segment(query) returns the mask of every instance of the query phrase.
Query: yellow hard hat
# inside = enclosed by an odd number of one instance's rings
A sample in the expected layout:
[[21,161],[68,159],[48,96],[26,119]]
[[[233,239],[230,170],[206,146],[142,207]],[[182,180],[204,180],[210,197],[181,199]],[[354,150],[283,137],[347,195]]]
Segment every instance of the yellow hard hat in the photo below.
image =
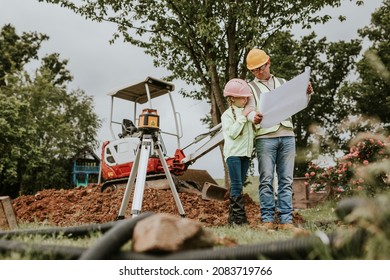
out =
[[254,49],[250,50],[246,58],[247,68],[250,70],[252,70],[262,66],[263,65],[268,62],[269,58],[269,57],[266,53],[266,52],[260,49]]

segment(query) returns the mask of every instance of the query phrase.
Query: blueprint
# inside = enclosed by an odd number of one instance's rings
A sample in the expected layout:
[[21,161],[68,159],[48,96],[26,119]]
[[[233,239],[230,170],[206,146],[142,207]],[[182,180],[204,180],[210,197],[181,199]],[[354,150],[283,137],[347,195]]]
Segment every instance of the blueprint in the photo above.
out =
[[269,92],[260,94],[259,111],[263,116],[262,122],[260,123],[261,127],[268,128],[280,123],[280,122],[306,108],[308,104],[308,96],[306,92],[309,83],[310,75],[310,67],[306,66],[304,72],[277,88]]

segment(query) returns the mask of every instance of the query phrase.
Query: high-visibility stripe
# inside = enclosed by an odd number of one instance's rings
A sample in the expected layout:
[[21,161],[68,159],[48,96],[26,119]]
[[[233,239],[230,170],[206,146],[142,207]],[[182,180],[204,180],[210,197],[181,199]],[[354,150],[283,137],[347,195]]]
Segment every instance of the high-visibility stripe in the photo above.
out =
[[[261,93],[263,93],[271,91],[271,89],[263,83],[259,81],[257,82],[254,80],[248,83],[252,90],[255,94],[253,94],[256,102],[256,106],[258,107],[261,97]],[[293,128],[292,118],[290,117],[283,121],[279,124],[269,128],[262,128],[260,123],[260,127],[261,128],[256,131],[256,136],[264,135],[270,133],[277,131],[280,127],[281,125],[288,128]],[[274,82],[274,87],[276,88],[282,85],[285,81],[284,79],[279,78],[272,76],[272,78]]]

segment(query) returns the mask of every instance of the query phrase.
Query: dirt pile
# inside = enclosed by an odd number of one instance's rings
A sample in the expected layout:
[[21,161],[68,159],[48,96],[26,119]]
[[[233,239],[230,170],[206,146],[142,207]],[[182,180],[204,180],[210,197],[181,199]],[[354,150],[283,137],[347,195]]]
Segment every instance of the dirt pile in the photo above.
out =
[[[101,224],[107,222],[114,221],[117,217],[124,194],[124,188],[112,189],[107,189],[102,193],[99,186],[89,186],[87,187],[80,187],[68,190],[47,189],[39,192],[35,195],[21,196],[13,200],[13,206],[15,210],[18,222],[31,222],[44,223],[48,225],[59,226],[71,226],[85,224]],[[218,226],[225,225],[227,220],[228,205],[228,201],[203,200],[199,195],[191,193],[178,193],[186,215],[186,217],[202,223],[206,226]],[[177,207],[172,194],[170,190],[163,190],[151,188],[145,188],[142,206],[142,212],[150,211],[156,213],[167,213],[179,215]],[[255,202],[247,195],[245,195],[246,209],[248,220],[251,225],[255,225],[259,223],[259,205]],[[124,217],[130,217],[132,195]],[[294,222],[300,222],[301,219],[295,215]]]

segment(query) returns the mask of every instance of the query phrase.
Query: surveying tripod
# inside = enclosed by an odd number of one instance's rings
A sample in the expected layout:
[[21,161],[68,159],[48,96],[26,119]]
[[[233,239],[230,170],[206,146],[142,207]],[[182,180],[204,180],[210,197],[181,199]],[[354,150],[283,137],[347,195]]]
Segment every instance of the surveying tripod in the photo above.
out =
[[141,213],[144,190],[149,156],[152,147],[156,150],[162,165],[171,190],[179,212],[182,217],[185,217],[185,213],[179,197],[167,164],[162,152],[162,147],[160,141],[159,142],[157,132],[145,131],[142,135],[141,141],[137,148],[135,160],[132,167],[127,184],[117,220],[124,219],[126,208],[129,202],[130,196],[135,184],[134,194],[132,204],[132,209],[131,213],[133,218]]

